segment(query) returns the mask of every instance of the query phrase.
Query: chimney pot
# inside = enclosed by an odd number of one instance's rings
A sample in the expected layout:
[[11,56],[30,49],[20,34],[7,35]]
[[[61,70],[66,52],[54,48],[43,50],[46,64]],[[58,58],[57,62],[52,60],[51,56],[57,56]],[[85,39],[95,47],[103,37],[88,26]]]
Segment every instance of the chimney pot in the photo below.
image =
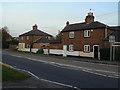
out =
[[33,30],[37,30],[37,26],[36,23],[33,27]]
[[67,21],[66,24],[67,27],[69,25],[69,21]]

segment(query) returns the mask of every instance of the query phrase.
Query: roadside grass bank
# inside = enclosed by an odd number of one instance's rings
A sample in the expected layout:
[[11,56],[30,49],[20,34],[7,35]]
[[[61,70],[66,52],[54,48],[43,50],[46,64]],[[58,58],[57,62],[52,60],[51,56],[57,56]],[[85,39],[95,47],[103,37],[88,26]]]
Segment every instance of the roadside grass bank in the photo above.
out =
[[[31,76],[25,74],[16,70],[10,68],[6,66],[2,65],[2,79],[3,83],[4,81],[17,82],[19,81],[24,80],[31,77]],[[0,65],[1,65],[1,64],[0,63]]]

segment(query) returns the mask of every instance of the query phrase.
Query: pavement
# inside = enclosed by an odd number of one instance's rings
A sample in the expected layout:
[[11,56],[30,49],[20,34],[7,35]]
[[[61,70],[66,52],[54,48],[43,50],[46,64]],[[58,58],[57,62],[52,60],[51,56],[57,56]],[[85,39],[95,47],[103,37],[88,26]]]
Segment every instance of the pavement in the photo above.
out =
[[[30,71],[31,72],[39,78],[43,80],[48,80],[55,83],[62,85],[65,85],[80,88],[117,88],[118,86],[118,77],[119,79],[118,71],[118,65],[108,64],[94,63],[79,61],[74,58],[75,57],[70,57],[66,58],[57,56],[46,55],[34,54],[24,53],[8,51],[6,50],[7,51],[3,51],[3,62],[11,65],[18,68]],[[78,59],[80,59],[79,57]]]
[[[32,54],[28,53],[23,53],[25,54],[23,55],[28,55],[26,54],[37,56],[46,57],[50,58],[49,57],[62,59],[69,60],[80,61],[84,62],[97,63],[105,64],[114,65],[120,65],[120,61],[114,61],[102,60],[90,58],[86,58],[74,56],[62,57],[64,56],[54,55],[46,55],[40,54],[36,54],[30,53]],[[5,50],[3,50],[3,54],[4,52],[5,51],[10,52],[15,54],[19,53],[17,54],[23,54],[22,52],[18,52],[7,49]]]

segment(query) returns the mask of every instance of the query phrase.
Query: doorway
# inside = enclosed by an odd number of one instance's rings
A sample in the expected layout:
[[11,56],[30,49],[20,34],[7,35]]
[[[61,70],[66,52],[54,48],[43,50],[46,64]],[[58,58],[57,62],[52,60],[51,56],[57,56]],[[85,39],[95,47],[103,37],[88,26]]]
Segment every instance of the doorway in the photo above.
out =
[[94,58],[98,58],[99,54],[99,45],[95,45],[93,46]]

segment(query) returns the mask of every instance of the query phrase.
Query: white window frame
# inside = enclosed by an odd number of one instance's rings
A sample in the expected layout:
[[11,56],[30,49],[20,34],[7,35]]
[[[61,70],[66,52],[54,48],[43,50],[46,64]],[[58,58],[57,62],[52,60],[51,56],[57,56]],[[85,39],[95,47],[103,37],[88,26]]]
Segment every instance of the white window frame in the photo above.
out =
[[21,49],[23,49],[23,44],[21,44]]
[[24,39],[22,35],[21,40],[23,40]]
[[[84,37],[90,37],[90,33],[91,35],[90,31],[91,30],[84,30]],[[89,33],[89,34],[88,35],[88,33]]]
[[29,40],[29,36],[27,36],[27,40]]
[[27,48],[29,48],[29,44],[27,44]]
[[[84,45],[84,52],[90,52],[90,45]],[[87,46],[87,51],[86,49]],[[88,48],[89,46],[89,50]]]
[[74,46],[75,45],[71,44],[69,46],[69,51],[74,51]]
[[74,38],[74,32],[69,32],[69,38]]

